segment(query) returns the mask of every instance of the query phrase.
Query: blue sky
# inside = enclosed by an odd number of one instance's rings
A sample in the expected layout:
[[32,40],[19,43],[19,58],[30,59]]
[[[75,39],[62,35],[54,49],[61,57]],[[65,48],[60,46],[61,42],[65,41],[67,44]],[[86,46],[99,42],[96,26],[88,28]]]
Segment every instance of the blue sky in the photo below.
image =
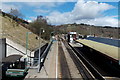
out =
[[104,12],[106,15],[107,16],[114,16],[118,15],[118,2],[106,2],[106,3],[111,5],[115,7],[115,8],[108,10]]
[[48,20],[48,23],[56,25],[72,23],[77,23],[77,24],[81,23],[92,24],[90,25],[105,26],[111,26],[115,27],[118,26],[118,2],[104,2],[100,3],[96,1],[88,1],[80,0],[76,2],[3,2],[2,5],[2,10],[5,12],[9,12],[11,8],[18,9],[25,17],[23,19],[30,21],[36,20],[34,19],[39,15],[45,16]]

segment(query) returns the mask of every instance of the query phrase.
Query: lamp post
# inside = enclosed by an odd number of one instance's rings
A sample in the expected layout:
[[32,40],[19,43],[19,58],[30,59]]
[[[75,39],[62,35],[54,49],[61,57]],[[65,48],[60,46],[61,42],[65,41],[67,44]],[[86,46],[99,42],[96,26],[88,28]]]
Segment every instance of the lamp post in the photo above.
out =
[[26,60],[27,56],[28,44],[28,35],[32,33],[33,32],[26,32],[26,50],[25,61],[25,65],[27,68],[27,64]]
[[54,34],[53,30],[50,34],[50,41],[52,41],[52,37]]
[[40,72],[41,64],[41,55],[40,57],[41,53],[41,39],[40,41],[41,35],[44,31],[45,32],[43,28],[40,28],[39,35],[39,56],[37,57],[39,57],[38,61],[39,59],[38,64],[38,74]]

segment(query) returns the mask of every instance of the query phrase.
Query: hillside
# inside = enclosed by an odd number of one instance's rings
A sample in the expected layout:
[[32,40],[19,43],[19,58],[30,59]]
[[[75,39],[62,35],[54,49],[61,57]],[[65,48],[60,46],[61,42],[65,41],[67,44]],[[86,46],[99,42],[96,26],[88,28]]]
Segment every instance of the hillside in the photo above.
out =
[[74,31],[80,34],[85,35],[93,35],[101,37],[105,37],[118,39],[119,38],[120,40],[120,31],[119,33],[120,28],[115,27],[103,26],[98,26],[83,24],[64,24],[66,25],[61,25],[56,27],[60,29],[57,29],[62,33],[66,33],[72,31]]
[[[2,23],[0,23],[0,28],[3,28],[1,29],[0,30],[2,30],[2,32],[0,32],[2,34],[2,38],[8,38],[14,42],[20,44],[25,47],[26,47],[26,32],[32,32],[21,25],[19,24],[15,21],[9,17],[8,16],[4,16],[4,17],[0,15],[0,18]],[[29,50],[33,50],[37,48],[39,46],[38,42],[39,44],[39,40],[36,39],[36,37],[38,37],[36,34],[32,33],[30,35],[29,33],[28,40],[29,40],[28,43],[29,43],[28,46]],[[42,39],[41,38],[42,44],[42,45],[46,43],[48,41],[46,41]]]

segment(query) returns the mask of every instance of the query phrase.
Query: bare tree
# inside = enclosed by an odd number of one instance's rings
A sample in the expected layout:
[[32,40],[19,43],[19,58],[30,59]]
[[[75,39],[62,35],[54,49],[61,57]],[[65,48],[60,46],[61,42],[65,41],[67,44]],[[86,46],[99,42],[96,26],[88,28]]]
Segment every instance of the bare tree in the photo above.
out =
[[15,23],[13,22],[18,22],[14,25],[12,26],[18,26],[22,19],[24,17],[22,13],[19,13],[21,12],[16,9],[12,9],[11,7],[10,14],[9,12],[11,19],[12,17],[11,22]]
[[19,18],[18,17],[20,18],[24,17],[22,13],[19,13],[21,12],[16,9],[12,9],[12,7],[9,14],[14,16],[15,17]]
[[39,15],[41,16],[37,16],[37,18],[34,22],[30,23],[30,28],[35,31],[32,31],[37,34],[39,34],[40,28],[43,28],[45,30],[45,34],[44,32],[41,37],[46,40],[49,40],[50,39],[50,35],[53,30],[53,29],[54,28],[49,25],[48,24],[46,20],[43,16]]

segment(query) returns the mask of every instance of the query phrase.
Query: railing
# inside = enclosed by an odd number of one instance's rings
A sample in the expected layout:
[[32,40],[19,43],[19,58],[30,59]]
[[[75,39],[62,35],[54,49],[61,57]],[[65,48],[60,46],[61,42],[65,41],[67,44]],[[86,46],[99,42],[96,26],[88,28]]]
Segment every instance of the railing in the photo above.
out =
[[[53,41],[51,41],[47,46],[44,51],[41,52],[41,60],[40,60],[41,62],[41,68],[42,66],[43,65],[47,55],[49,51]],[[30,58],[33,59],[33,65],[29,68],[38,68],[38,61],[39,59],[37,58]],[[42,46],[41,48],[43,48]],[[44,44],[44,46],[45,46],[45,45]]]

